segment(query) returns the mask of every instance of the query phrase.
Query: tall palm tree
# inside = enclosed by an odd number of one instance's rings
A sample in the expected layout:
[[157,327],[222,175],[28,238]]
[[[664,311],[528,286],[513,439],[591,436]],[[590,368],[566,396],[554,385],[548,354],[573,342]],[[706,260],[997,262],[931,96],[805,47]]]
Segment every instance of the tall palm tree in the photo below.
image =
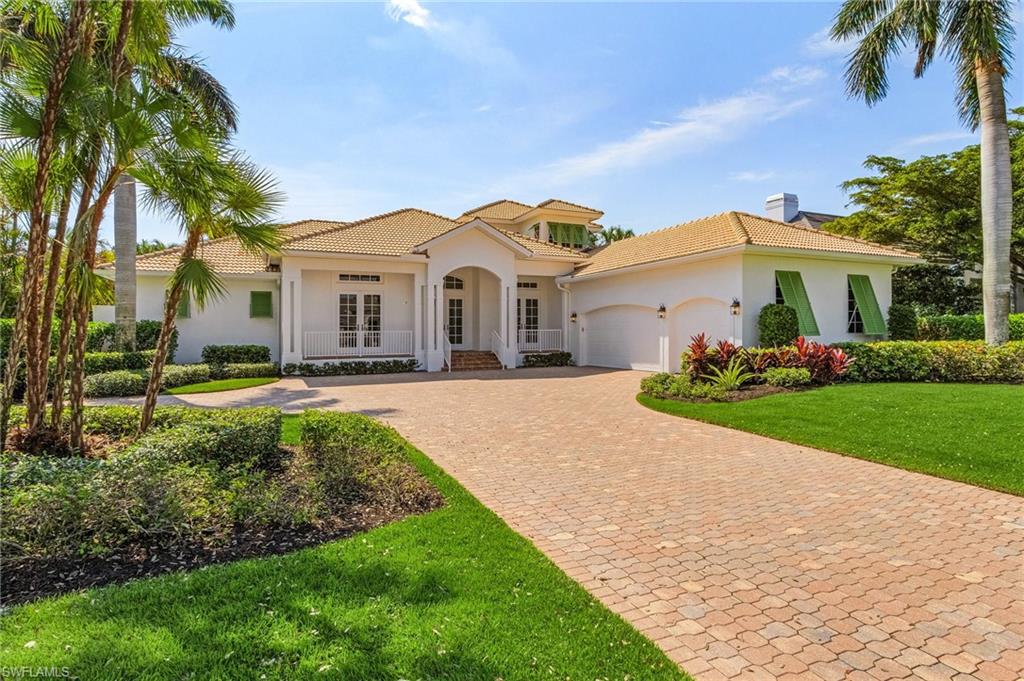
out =
[[136,290],[137,216],[135,179],[125,173],[119,180],[115,190],[114,225],[115,275],[115,346],[122,351],[135,350],[136,326]]
[[1000,345],[1008,340],[1011,296],[1010,253],[1012,214],[1011,166],[1004,84],[1011,61],[1014,32],[1012,16],[1016,4],[1008,0],[846,0],[836,17],[831,36],[839,41],[856,38],[860,41],[848,59],[846,77],[848,93],[873,105],[885,97],[889,86],[887,70],[891,58],[909,43],[917,52],[914,77],[921,77],[939,50],[952,61],[957,73],[956,100],[963,122],[973,129],[981,127],[981,191],[983,246],[983,302],[986,342]]
[[202,258],[201,247],[206,239],[233,236],[247,249],[259,253],[276,250],[281,240],[276,227],[269,222],[284,198],[272,177],[238,154],[221,149],[213,154],[163,158],[151,165],[139,168],[138,177],[146,186],[145,200],[151,206],[177,216],[186,239],[177,266],[168,286],[163,320],[151,369],[140,424],[140,432],[144,432],[151,424],[180,302],[184,296],[199,309],[223,295],[224,285],[219,277]]

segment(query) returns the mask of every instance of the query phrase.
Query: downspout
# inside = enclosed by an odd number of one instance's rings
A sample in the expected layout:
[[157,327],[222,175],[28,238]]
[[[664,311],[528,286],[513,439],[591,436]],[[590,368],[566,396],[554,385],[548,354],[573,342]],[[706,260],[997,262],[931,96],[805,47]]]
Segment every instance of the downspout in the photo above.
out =
[[[571,305],[567,304],[564,307],[562,317],[563,343],[563,351],[567,351],[571,353],[569,338],[569,317]],[[557,289],[566,295],[563,299],[566,303],[571,303],[571,290],[566,287],[555,278],[554,281]]]

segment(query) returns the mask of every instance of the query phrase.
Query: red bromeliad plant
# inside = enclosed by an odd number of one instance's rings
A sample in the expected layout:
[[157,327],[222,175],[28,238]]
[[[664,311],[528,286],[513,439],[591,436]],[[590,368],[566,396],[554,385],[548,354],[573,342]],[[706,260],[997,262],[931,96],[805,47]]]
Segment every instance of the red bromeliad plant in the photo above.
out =
[[684,358],[684,366],[691,379],[697,381],[702,380],[715,369],[722,370],[735,359],[758,377],[768,369],[781,367],[788,368],[807,368],[810,372],[812,382],[819,385],[832,383],[848,371],[854,360],[842,350],[800,337],[796,340],[795,347],[759,348],[748,350],[723,339],[711,347],[705,333],[693,337]]
[[853,361],[843,350],[805,339],[802,335],[796,339],[796,348],[797,366],[804,367],[810,371],[812,382],[818,384],[828,384],[833,382],[839,377],[847,372]]
[[691,337],[691,343],[689,344],[685,360],[687,363],[687,371],[692,379],[696,380],[708,373],[713,365],[711,359],[710,347],[705,334],[701,334]]

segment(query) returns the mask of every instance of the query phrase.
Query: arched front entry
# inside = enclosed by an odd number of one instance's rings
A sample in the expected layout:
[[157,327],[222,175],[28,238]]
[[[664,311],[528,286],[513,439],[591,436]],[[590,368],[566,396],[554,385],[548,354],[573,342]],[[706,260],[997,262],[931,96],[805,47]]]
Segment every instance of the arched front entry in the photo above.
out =
[[661,323],[656,308],[637,305],[613,305],[595,309],[586,313],[581,321],[580,337],[584,364],[603,367],[650,370],[659,370],[661,363]]
[[734,317],[730,314],[729,303],[715,298],[701,297],[684,301],[669,311],[669,370],[677,373],[680,369],[680,356],[690,343],[692,337],[705,333],[709,343],[713,344],[720,340],[728,340],[736,336],[733,327]]
[[492,334],[501,334],[501,282],[495,274],[484,268],[472,266],[456,268],[443,277],[443,304],[441,312],[441,323],[453,350],[468,350],[491,351]]

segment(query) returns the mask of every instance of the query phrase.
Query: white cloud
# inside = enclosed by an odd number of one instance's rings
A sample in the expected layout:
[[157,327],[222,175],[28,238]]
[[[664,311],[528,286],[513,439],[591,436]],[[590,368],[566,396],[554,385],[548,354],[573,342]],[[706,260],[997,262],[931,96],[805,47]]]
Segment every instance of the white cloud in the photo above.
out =
[[763,182],[773,178],[777,175],[775,171],[754,171],[748,170],[746,171],[739,171],[731,173],[730,177],[733,181],[754,183]]
[[388,0],[386,8],[389,16],[396,21],[401,21],[425,30],[431,30],[439,26],[432,18],[429,10],[424,7],[416,0]]
[[855,38],[838,41],[832,39],[830,35],[831,27],[827,26],[817,31],[807,38],[803,45],[803,51],[810,56],[819,57],[832,57],[849,55],[856,43]]
[[475,111],[478,113],[483,113],[493,110],[493,104],[484,104],[476,107]]
[[958,130],[947,131],[925,134],[913,137],[903,140],[899,143],[899,147],[908,147],[932,145],[937,143],[976,139],[976,134],[968,131]]
[[823,79],[827,76],[826,71],[820,68],[811,66],[782,66],[772,70],[765,79],[766,82],[773,82],[791,88],[807,86]]
[[738,137],[751,128],[780,119],[807,105],[811,100],[781,98],[767,91],[750,91],[685,109],[668,125],[645,128],[622,140],[603,144],[592,151],[563,158],[543,168],[541,172],[552,182],[568,182],[617,170],[639,166],[698,151]]

